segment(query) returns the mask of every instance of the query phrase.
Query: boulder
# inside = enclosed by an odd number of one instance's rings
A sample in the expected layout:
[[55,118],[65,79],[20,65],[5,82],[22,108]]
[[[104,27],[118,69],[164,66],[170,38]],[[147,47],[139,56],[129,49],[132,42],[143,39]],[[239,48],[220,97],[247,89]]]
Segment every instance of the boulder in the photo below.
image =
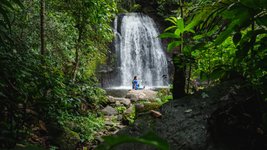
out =
[[132,106],[128,108],[124,113],[126,115],[128,115],[134,113],[134,107]]
[[121,114],[117,116],[117,121],[121,121],[123,118],[123,116]]
[[156,92],[152,90],[144,89],[146,90],[129,90],[126,96],[126,98],[128,98],[132,101],[146,100],[151,101],[155,101],[155,100],[157,97],[157,92]]
[[144,104],[135,104],[135,108],[137,112],[140,112],[144,111]]
[[68,128],[64,128],[64,132],[63,132],[62,136],[57,139],[57,143],[59,144],[60,149],[69,150],[77,149],[76,148],[77,144],[81,141],[79,134],[73,131]]
[[108,96],[108,101],[111,103],[115,103],[116,102],[113,96]]
[[126,99],[126,98],[122,100],[121,103],[123,103],[125,106],[129,107],[131,103],[130,99]]
[[114,109],[114,108],[110,106],[106,106],[105,108],[100,111],[102,112],[106,115],[116,115],[119,113],[115,110],[117,109]]
[[113,99],[115,102],[116,106],[120,106],[120,104],[122,104],[126,106],[127,107],[129,107],[131,103],[130,99],[125,98],[121,98],[113,97]]
[[115,104],[115,106],[121,106],[122,105],[120,101],[116,101]]

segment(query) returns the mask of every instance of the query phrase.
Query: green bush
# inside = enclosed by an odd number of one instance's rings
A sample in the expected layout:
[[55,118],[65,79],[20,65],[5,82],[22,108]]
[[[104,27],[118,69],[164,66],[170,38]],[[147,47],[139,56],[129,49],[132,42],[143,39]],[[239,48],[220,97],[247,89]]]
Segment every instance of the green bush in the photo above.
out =
[[160,99],[161,100],[161,104],[165,104],[164,103],[168,102],[168,101],[173,99],[170,89],[162,89],[158,91],[157,95]]
[[79,116],[75,116],[67,114],[63,114],[61,118],[58,119],[61,121],[59,121],[62,126],[69,129],[70,130],[77,133],[81,139],[81,141],[89,141],[94,139],[94,135],[100,130],[104,128],[104,119],[100,117],[96,117],[95,115]]

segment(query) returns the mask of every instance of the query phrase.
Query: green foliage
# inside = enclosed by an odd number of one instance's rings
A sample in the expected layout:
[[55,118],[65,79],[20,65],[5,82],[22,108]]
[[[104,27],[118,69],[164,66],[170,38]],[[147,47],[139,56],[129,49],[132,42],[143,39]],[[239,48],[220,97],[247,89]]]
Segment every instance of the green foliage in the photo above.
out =
[[[30,2],[14,0],[10,1],[3,0],[0,4],[0,63],[1,67],[0,82],[0,149],[5,148],[13,148],[17,142],[23,141],[40,130],[39,123],[42,122],[42,128],[46,128],[49,124],[53,123],[60,128],[67,128],[74,132],[77,132],[83,141],[92,140],[95,132],[103,127],[103,120],[87,113],[93,113],[98,110],[99,106],[107,100],[105,90],[98,88],[98,81],[95,75],[95,70],[98,64],[104,63],[109,43],[112,39],[113,35],[110,25],[110,22],[116,12],[116,2],[108,0],[102,1],[88,1],[84,0],[80,1],[47,1],[46,6],[45,26],[46,38],[46,55],[39,55],[40,40],[39,25],[39,1],[35,0]],[[73,82],[73,73],[76,72],[75,82]],[[74,122],[75,126],[71,126],[70,122]],[[49,133],[53,131],[46,131]]]
[[211,42],[204,47],[196,50],[192,52],[192,56],[197,60],[196,62],[196,66],[193,72],[193,75],[196,79],[199,75],[202,81],[209,80],[216,80],[226,76],[226,72],[231,70],[233,68],[232,64],[234,63],[234,58],[236,50],[231,38],[228,38],[228,39],[218,46],[211,46],[213,42]]
[[159,97],[161,105],[162,104],[163,104],[173,99],[171,93],[170,89],[162,89],[158,91],[157,96]]
[[80,137],[82,142],[85,141],[90,141],[94,139],[94,136],[99,130],[104,128],[104,122],[103,118],[98,118],[94,115],[75,116],[67,114],[62,114],[60,118],[59,119],[59,123],[66,128],[70,130],[79,134],[79,138]]
[[[160,37],[161,38],[171,38],[175,40],[168,44],[168,51],[170,51],[174,49],[174,48],[179,46],[184,42],[183,38],[181,38],[182,35],[186,33],[194,33],[193,27],[197,24],[194,22],[192,22],[186,26],[185,25],[183,19],[184,18],[178,17],[179,18],[174,17],[170,17],[165,20],[171,22],[173,25],[165,29],[165,33],[161,34]],[[174,32],[166,32],[169,31],[171,30]]]
[[131,108],[133,109],[131,113],[124,113],[123,115],[123,119],[127,121],[129,124],[133,124],[136,118],[136,111],[135,107]]
[[117,112],[120,114],[122,114],[127,108],[124,106],[119,106],[117,107],[116,108]]
[[[264,92],[266,72],[265,60],[266,60],[266,45],[264,41],[266,38],[266,12],[267,0],[261,0],[257,1],[249,0],[243,0],[239,1],[231,0],[216,1],[210,0],[203,0],[199,1],[193,1],[190,8],[185,8],[188,29],[193,29],[198,34],[191,34],[195,32],[186,35],[187,45],[181,50],[185,58],[182,58],[176,60],[183,63],[193,63],[193,74],[194,78],[200,78],[209,82],[212,81],[220,81],[217,79],[225,79],[233,77],[242,77],[247,79],[258,89],[260,89],[261,93],[267,93]],[[169,43],[168,50],[172,49],[184,43],[183,39],[179,40],[180,35],[182,35],[185,28],[184,22],[174,17],[170,17],[166,19],[172,23],[164,32],[173,31],[170,33],[162,33],[162,38],[171,38],[175,40]],[[188,14],[186,10],[191,10]],[[189,6],[189,3],[184,6]]]
[[139,137],[120,136],[116,136],[104,137],[104,144],[101,145],[97,147],[97,150],[110,150],[121,144],[126,143],[140,143],[153,146],[158,149],[161,150],[169,150],[169,146],[167,142],[156,135],[152,133],[147,133],[146,135]]
[[[212,39],[216,39],[214,43],[209,43],[205,46],[209,53],[211,48],[215,48],[218,54],[221,53],[221,63],[217,63],[217,67],[209,67],[211,74],[215,78],[219,78],[225,76],[222,74],[228,74],[232,72],[231,70],[235,70],[241,75],[248,80],[255,86],[263,92],[264,92],[263,88],[265,83],[263,81],[266,75],[266,67],[261,64],[265,64],[266,54],[266,45],[263,41],[267,35],[266,34],[266,25],[263,20],[267,16],[266,12],[266,8],[267,0],[252,1],[254,0],[243,0],[238,2],[230,0],[223,0],[225,1],[205,4],[200,10],[205,10],[205,14],[199,13],[203,21],[200,25],[201,28],[210,33],[202,38]],[[225,51],[225,48],[221,49],[227,45],[228,51]],[[213,21],[217,18],[222,18],[218,21]],[[211,56],[213,60],[220,57],[215,57]],[[218,30],[212,30],[217,28],[222,32],[218,32]],[[222,56],[228,53],[228,57]],[[229,42],[232,38],[233,43]],[[260,4],[266,4],[264,5],[258,5]],[[224,61],[226,58],[226,62]]]

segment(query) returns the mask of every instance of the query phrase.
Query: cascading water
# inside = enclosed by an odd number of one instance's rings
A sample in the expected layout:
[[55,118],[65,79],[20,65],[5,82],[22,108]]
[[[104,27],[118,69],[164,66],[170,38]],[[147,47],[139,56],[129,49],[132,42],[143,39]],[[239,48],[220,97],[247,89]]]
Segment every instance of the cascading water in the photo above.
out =
[[157,29],[156,25],[153,19],[143,14],[137,13],[130,13],[125,15],[121,18],[117,17],[115,20],[114,25],[116,38],[115,39],[115,46],[118,62],[118,67],[119,83],[119,87],[131,87],[131,82],[134,76],[137,76],[139,80],[141,80],[143,85],[150,87],[159,87],[168,85],[168,65],[165,54],[163,51],[162,45],[160,40],[158,37],[159,33]]

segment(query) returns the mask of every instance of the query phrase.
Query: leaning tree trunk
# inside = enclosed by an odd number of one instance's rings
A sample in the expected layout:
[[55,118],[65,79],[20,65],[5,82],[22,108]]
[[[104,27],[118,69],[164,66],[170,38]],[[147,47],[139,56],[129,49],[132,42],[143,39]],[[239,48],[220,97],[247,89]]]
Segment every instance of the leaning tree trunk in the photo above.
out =
[[72,77],[73,84],[76,80],[76,79],[79,67],[80,56],[80,52],[79,52],[81,48],[81,44],[83,31],[82,28],[81,24],[79,24],[77,25],[78,29],[78,39],[76,44],[76,48],[74,49],[76,49],[75,54],[75,64],[73,74],[73,79]]
[[41,47],[40,51],[41,55],[44,55],[45,53],[45,0],[40,0],[40,33]]

